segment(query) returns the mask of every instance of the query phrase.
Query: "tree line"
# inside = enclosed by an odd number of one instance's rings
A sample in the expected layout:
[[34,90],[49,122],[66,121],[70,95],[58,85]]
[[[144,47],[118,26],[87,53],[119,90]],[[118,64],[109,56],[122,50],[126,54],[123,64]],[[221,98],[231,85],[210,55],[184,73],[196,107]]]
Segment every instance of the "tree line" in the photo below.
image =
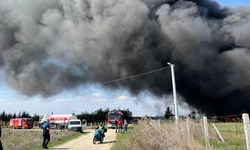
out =
[[[81,119],[85,119],[87,122],[91,123],[100,122],[105,122],[107,120],[107,116],[110,111],[110,109],[101,109],[101,108],[91,113],[86,112],[80,113],[82,114],[77,115],[77,118],[83,120]],[[118,110],[121,111],[123,114],[123,118],[129,121],[132,120],[132,112],[128,109],[124,110]]]
[[[100,108],[93,112],[92,113],[84,112],[80,114],[76,115],[78,119],[84,120],[82,119],[84,119],[88,122],[93,122],[91,123],[98,122],[102,122],[106,121],[108,113],[109,111],[110,113],[110,109],[104,109]],[[39,116],[35,114],[36,115],[31,116],[28,112],[19,112],[18,114],[14,113],[13,114],[9,113],[6,113],[4,110],[1,114],[0,112],[0,120],[4,122],[8,122],[12,119],[17,118],[33,118],[34,121],[39,121]],[[127,121],[132,120],[132,112],[127,109],[125,110],[118,110],[121,111],[123,114],[123,118],[129,120]]]
[[14,114],[10,113],[6,113],[4,110],[1,114],[0,112],[0,120],[4,122],[8,122],[12,119],[19,118],[33,118],[34,121],[39,121],[39,117],[38,115],[34,115],[32,116],[27,112],[25,111],[17,113],[19,114],[13,113]]

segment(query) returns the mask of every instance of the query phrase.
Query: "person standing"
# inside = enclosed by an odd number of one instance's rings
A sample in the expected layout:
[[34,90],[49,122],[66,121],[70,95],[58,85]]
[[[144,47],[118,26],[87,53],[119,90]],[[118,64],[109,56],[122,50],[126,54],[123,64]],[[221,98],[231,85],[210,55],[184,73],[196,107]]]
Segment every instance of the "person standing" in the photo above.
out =
[[115,129],[116,129],[115,133],[117,133],[118,127],[118,121],[116,117],[115,119]]
[[48,144],[50,141],[50,126],[48,121],[46,121],[43,125],[43,142],[42,147],[46,149],[48,149]]
[[65,127],[65,120],[64,120],[61,125],[61,132],[64,131]]
[[[3,145],[2,147],[1,138],[0,140],[0,150],[3,150]],[[0,124],[0,139],[2,135],[2,129]]]
[[118,134],[119,132],[122,133],[122,120],[120,118],[118,121]]
[[128,126],[128,124],[126,120],[124,120],[124,132],[127,132]]

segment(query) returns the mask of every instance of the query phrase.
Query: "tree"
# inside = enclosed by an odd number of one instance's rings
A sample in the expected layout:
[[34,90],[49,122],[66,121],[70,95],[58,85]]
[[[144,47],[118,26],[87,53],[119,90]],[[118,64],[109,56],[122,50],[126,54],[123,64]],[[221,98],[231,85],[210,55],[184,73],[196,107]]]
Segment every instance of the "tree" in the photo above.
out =
[[121,110],[121,111],[123,114],[123,118],[130,122],[131,120],[132,122],[132,113],[133,112],[129,111],[129,109],[125,110]]
[[4,110],[1,115],[1,117],[2,121],[7,122],[7,118],[8,120],[6,112]]
[[35,121],[39,121],[39,117],[40,119],[39,115],[36,114],[31,118]]
[[21,118],[30,118],[32,117],[28,114],[30,113],[28,113],[24,111],[24,113],[23,111],[20,117]]
[[166,119],[170,119],[174,116],[171,109],[169,108],[171,107],[167,107],[167,108],[165,112],[164,116]]
[[191,111],[189,115],[188,114],[189,118],[193,119],[196,119],[197,115],[196,111]]
[[12,117],[13,118],[15,119],[17,116],[15,112]]
[[94,115],[98,123],[99,122],[104,122],[106,119],[106,117],[109,111],[109,109],[104,110],[102,109],[98,109],[95,113],[94,111]]

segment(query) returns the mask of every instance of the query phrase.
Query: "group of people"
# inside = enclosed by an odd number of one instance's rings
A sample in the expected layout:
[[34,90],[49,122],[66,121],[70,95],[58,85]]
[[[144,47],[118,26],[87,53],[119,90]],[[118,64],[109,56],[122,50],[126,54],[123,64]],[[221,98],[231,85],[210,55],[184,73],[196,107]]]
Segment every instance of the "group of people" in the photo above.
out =
[[120,119],[115,119],[115,127],[116,131],[114,132],[118,133],[122,133],[127,132],[128,126],[128,124],[126,120],[124,120],[124,122]]

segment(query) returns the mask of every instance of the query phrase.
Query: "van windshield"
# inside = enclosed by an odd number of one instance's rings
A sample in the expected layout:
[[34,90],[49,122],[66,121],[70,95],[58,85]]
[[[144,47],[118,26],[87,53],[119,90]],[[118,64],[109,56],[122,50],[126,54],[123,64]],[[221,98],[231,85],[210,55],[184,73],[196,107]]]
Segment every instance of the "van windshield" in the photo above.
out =
[[80,123],[80,121],[70,121],[70,125],[79,125]]
[[39,118],[40,122],[44,117],[45,119],[45,115],[40,115]]

